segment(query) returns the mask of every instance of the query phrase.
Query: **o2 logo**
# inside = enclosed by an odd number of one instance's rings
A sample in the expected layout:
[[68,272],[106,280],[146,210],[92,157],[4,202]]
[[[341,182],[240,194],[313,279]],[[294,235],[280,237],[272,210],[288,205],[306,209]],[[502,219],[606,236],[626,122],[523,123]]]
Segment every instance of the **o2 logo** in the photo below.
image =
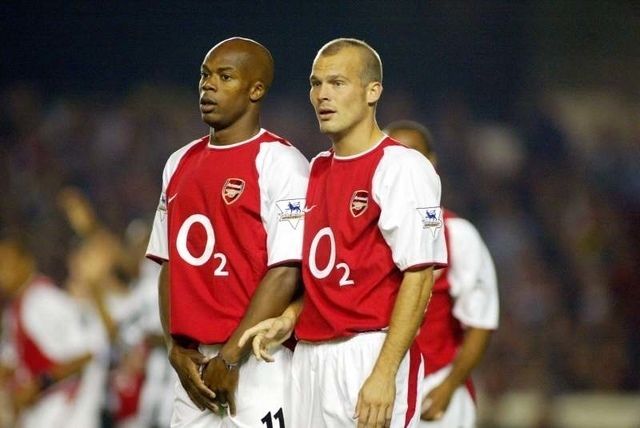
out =
[[[320,229],[313,239],[311,244],[309,256],[309,267],[312,274],[315,278],[323,279],[329,276],[334,269],[343,270],[343,274],[339,282],[340,286],[354,285],[355,281],[349,278],[350,270],[348,264],[343,262],[336,265],[336,246],[334,233],[330,227],[326,227],[321,229]],[[324,267],[320,268],[318,267],[317,250],[319,244],[322,239],[329,239],[330,249],[329,259],[324,262]]]
[[[214,276],[229,276],[229,272],[226,268],[227,262],[227,258],[224,253],[218,252],[214,253],[215,237],[213,227],[209,218],[202,214],[193,214],[186,219],[180,228],[176,240],[176,246],[178,253],[183,260],[193,266],[200,266],[208,262],[212,257],[220,262],[214,272]],[[204,251],[199,255],[195,255],[191,253],[187,245],[187,239],[192,226],[198,222],[204,229],[207,237]]]

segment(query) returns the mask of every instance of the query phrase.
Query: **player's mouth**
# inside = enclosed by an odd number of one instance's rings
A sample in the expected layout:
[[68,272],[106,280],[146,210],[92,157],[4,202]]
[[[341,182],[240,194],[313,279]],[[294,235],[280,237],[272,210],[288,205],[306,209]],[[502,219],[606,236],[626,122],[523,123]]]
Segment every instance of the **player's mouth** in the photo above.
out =
[[210,113],[214,110],[217,105],[216,101],[210,98],[206,97],[202,97],[200,100],[200,111],[205,114]]
[[317,114],[318,118],[322,121],[330,120],[336,112],[336,110],[328,108],[318,108]]

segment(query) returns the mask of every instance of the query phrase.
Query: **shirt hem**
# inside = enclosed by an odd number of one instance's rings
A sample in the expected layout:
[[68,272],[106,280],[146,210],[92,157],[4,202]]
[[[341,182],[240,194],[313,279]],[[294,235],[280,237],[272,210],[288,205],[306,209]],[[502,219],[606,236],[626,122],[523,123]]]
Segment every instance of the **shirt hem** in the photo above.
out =
[[167,261],[169,260],[163,257],[148,253],[144,256],[147,258],[152,261],[157,263],[161,265],[165,262],[169,262]]

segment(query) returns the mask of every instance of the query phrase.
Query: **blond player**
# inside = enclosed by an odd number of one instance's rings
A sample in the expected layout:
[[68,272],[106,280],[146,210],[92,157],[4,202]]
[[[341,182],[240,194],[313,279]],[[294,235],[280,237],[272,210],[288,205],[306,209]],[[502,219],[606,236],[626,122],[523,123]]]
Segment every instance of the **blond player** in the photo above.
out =
[[433,283],[433,268],[446,266],[447,259],[440,206],[440,181],[431,164],[418,153],[389,138],[378,127],[375,117],[376,106],[382,92],[382,66],[378,54],[366,43],[353,39],[336,39],[322,47],[314,60],[310,80],[310,99],[316,113],[321,131],[330,137],[333,149],[319,154],[312,162],[306,204],[303,256],[304,303],[296,302],[281,317],[265,322],[247,333],[257,335],[258,354],[265,334],[277,341],[287,334],[294,322],[298,342],[292,364],[292,417],[290,427],[414,427],[419,419],[419,383],[423,376],[422,358],[417,347],[412,346],[423,316]]

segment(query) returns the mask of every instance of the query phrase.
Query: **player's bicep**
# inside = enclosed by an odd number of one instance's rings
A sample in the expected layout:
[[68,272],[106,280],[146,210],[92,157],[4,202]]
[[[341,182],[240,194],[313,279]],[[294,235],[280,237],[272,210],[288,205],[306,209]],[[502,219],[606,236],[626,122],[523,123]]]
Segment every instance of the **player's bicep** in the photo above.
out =
[[394,262],[402,270],[418,268],[422,266],[446,264],[447,260],[443,229],[442,211],[440,207],[440,180],[430,163],[417,152],[405,148],[391,147],[386,149],[385,154],[374,175],[372,186],[374,198],[382,210],[378,225],[387,243],[392,250]]
[[262,153],[260,177],[262,219],[267,235],[268,266],[272,266],[287,261],[300,260],[302,251],[302,238],[305,209],[305,200],[309,171],[308,161],[293,147],[277,144],[270,144]]
[[146,252],[146,256],[150,259],[159,263],[168,260],[169,256],[168,245],[168,206],[167,191],[168,185],[175,167],[172,166],[171,158],[164,167],[162,179],[162,187],[158,205],[156,209],[148,245]]

